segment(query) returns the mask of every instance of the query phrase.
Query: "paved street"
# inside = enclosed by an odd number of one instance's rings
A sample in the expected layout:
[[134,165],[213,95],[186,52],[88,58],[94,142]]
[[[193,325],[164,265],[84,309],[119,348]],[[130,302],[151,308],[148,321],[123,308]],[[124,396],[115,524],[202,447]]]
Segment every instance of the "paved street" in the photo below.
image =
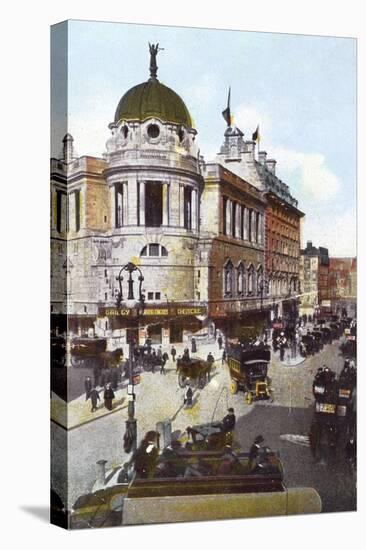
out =
[[[243,392],[233,396],[228,391],[230,381],[227,366],[222,366],[217,344],[200,346],[197,355],[205,357],[210,349],[218,360],[210,383],[202,390],[195,390],[193,408],[189,410],[183,409],[183,390],[179,388],[174,364],[169,360],[166,375],[143,373],[141,384],[137,386],[136,411],[139,439],[147,430],[155,428],[156,422],[169,418],[172,422],[173,432],[182,434],[188,425],[222,419],[228,406],[233,406],[237,417],[236,438],[244,452],[248,450],[255,436],[261,433],[265,439],[265,443],[273,449],[280,451],[284,466],[285,482],[288,486],[312,486],[318,490],[322,498],[324,511],[349,510],[355,508],[355,479],[342,462],[327,466],[315,465],[308,446],[304,446],[303,438],[293,443],[294,436],[307,436],[313,412],[312,381],[317,368],[324,364],[339,372],[343,364],[343,359],[338,350],[339,342],[324,347],[323,351],[296,367],[285,367],[279,361],[277,356],[273,356],[269,371],[274,391],[274,403],[265,402],[249,405],[245,404]],[[79,495],[90,490],[96,477],[96,461],[102,458],[108,461],[107,468],[124,462],[123,438],[127,411],[123,408],[114,413],[94,420],[68,432],[68,458],[69,487],[68,504],[72,504]],[[53,436],[55,443],[67,435],[64,429],[53,423]],[[65,495],[65,487],[55,486],[56,490]],[[54,475],[57,485],[61,476]],[[54,463],[55,475],[59,466]]]

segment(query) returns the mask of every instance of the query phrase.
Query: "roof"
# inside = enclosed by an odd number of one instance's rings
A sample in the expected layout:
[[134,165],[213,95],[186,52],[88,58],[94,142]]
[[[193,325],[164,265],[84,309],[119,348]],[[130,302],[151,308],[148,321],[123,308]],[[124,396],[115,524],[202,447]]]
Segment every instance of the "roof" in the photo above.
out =
[[163,122],[168,122],[185,125],[190,128],[192,127],[192,120],[188,110],[185,104],[178,94],[168,87],[161,83],[155,78],[151,78],[146,82],[136,85],[126,92],[121,99],[116,110],[115,117],[115,124],[125,119],[126,121],[133,120],[144,121],[150,118],[158,118]]

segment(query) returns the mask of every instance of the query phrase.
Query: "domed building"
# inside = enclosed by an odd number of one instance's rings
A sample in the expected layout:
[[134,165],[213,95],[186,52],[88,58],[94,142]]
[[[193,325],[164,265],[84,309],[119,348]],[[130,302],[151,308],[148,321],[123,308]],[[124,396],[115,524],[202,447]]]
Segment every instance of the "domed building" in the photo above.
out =
[[[297,203],[289,193],[288,187],[275,176],[275,160],[267,160],[264,152],[255,153],[256,141],[244,139],[244,134],[228,117],[223,144],[214,162],[204,162],[199,153],[192,117],[182,97],[158,80],[156,60],[158,46],[150,45],[150,77],[123,94],[116,108],[114,119],[109,125],[110,135],[103,158],[76,155],[71,134],[64,136],[61,158],[51,159],[52,325],[73,338],[78,337],[98,338],[109,351],[121,346],[127,354],[130,339],[143,344],[149,337],[153,344],[169,345],[188,341],[193,334],[212,338],[216,328],[230,337],[240,337],[246,329],[262,334],[276,302],[292,304],[296,293],[297,262],[300,227]],[[138,298],[140,291],[144,299],[144,307],[131,303],[130,297]],[[130,279],[126,265],[135,266],[134,279]]]
[[[182,342],[184,329],[197,330],[202,325],[197,316],[205,312],[203,307],[196,307],[198,297],[195,288],[196,271],[195,267],[200,229],[200,201],[203,188],[203,180],[192,118],[182,98],[174,91],[160,82],[157,77],[156,55],[158,50],[156,46],[150,46],[150,79],[133,87],[123,95],[117,106],[113,123],[109,124],[111,135],[106,144],[104,159],[93,159],[99,168],[85,180],[80,170],[87,157],[83,157],[76,162],[70,152],[72,136],[65,137],[66,148],[63,157],[69,180],[78,181],[78,204],[81,209],[78,222],[78,236],[89,236],[89,245],[79,246],[77,262],[72,274],[74,290],[80,299],[80,306],[74,302],[70,316],[83,314],[86,326],[85,314],[92,315],[95,334],[110,341],[108,345],[114,347],[126,344],[128,339],[127,326],[135,338],[142,341],[149,336],[154,343]],[[145,298],[144,311],[138,323],[124,318],[115,306],[120,289],[118,280],[120,271],[129,261],[137,265],[143,275],[142,291]],[[80,332],[79,318],[73,332]],[[135,331],[140,324],[140,335]],[[79,262],[82,267],[77,275]],[[98,223],[92,222],[98,216]]]

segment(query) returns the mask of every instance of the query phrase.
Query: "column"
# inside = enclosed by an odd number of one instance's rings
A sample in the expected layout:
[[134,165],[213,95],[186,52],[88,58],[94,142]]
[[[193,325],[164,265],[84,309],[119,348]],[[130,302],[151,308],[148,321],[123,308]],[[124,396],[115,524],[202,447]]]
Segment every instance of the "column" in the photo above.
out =
[[144,227],[145,223],[145,181],[140,181],[139,184],[139,225]]
[[226,206],[226,235],[231,236],[232,234],[231,222],[232,218],[232,201],[229,199],[227,199]]
[[241,237],[241,226],[242,222],[241,217],[241,207],[240,203],[237,203],[236,210],[236,238],[240,239]]
[[168,226],[169,224],[169,187],[168,183],[164,182],[162,185],[162,225],[164,226]]
[[192,203],[192,229],[193,231],[197,231],[197,191],[198,190],[194,189],[192,191],[192,199],[191,197]]
[[116,189],[115,185],[109,186],[110,203],[111,221],[111,225],[113,230],[117,225],[116,222]]
[[128,186],[127,182],[123,182],[122,185],[122,221],[123,225],[127,225],[128,223]]
[[180,185],[179,188],[179,225],[180,227],[184,227],[184,185]]

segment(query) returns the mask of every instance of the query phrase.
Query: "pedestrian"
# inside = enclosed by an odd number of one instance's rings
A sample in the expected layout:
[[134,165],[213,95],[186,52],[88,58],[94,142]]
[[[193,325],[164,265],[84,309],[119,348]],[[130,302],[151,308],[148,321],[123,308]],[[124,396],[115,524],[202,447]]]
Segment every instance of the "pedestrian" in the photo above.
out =
[[115,395],[112,388],[110,384],[107,384],[107,385],[104,392],[104,402],[105,406],[108,410],[112,410],[113,407],[112,402]]
[[261,447],[261,443],[263,443],[264,439],[262,435],[258,435],[255,439],[250,449],[249,454],[248,461],[249,467],[251,471],[255,469],[258,463],[259,451]]
[[193,401],[192,402],[193,393],[192,389],[189,385],[185,394],[184,401],[184,405],[188,408],[192,407]]
[[227,354],[225,349],[224,348],[222,355],[222,363],[223,365],[226,361],[227,359]]
[[219,350],[223,349],[222,348],[223,343],[223,339],[221,335],[222,334],[220,334],[217,340],[219,346]]
[[86,400],[89,398],[90,392],[92,388],[92,381],[90,377],[91,376],[87,376],[85,380],[85,384]]
[[164,351],[161,361],[160,374],[166,374],[165,371],[165,365],[168,359],[168,354],[165,352]]
[[190,362],[189,348],[185,348],[183,355],[183,361],[188,362]]
[[152,349],[151,360],[152,369],[152,373],[155,373],[155,367],[157,363],[157,359],[156,350],[154,349]]
[[173,362],[175,362],[175,358],[177,353],[175,348],[173,345],[171,349],[171,354]]
[[212,366],[215,360],[214,357],[210,351],[208,355],[207,354],[207,359],[206,359],[210,366]]
[[160,360],[162,357],[162,348],[163,347],[159,346],[157,354],[157,356]]
[[178,372],[179,366],[180,368],[182,362],[182,358],[180,354],[177,359],[176,368],[176,372]]
[[89,394],[89,398],[91,399],[91,406],[92,404],[91,412],[95,412],[97,409],[97,404],[98,400],[100,400],[99,392],[97,391],[95,385],[91,390]]
[[194,337],[192,337],[191,342],[191,351],[192,353],[196,353],[197,352],[197,348],[196,341]]
[[223,419],[221,423],[221,428],[223,432],[230,432],[234,430],[236,422],[236,418],[235,415],[234,410],[231,406],[229,409],[228,407],[228,413]]

